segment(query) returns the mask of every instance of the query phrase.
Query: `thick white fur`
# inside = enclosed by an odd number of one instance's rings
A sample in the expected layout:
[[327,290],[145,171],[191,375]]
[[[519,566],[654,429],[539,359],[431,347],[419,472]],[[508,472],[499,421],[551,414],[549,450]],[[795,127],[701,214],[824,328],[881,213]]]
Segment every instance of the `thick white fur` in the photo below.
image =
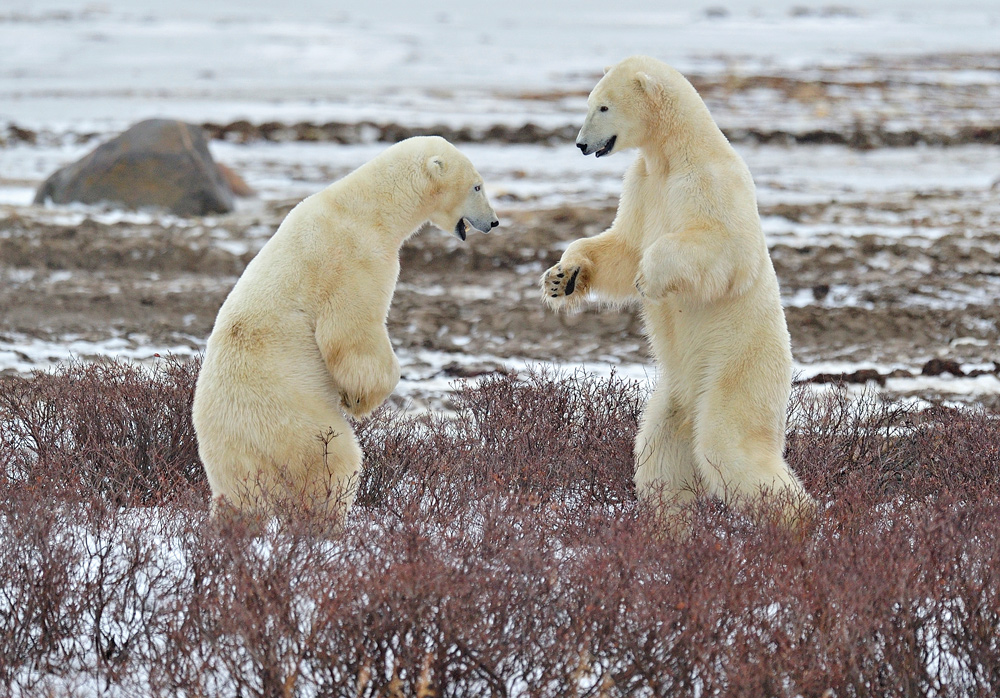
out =
[[[775,274],[760,225],[753,181],[746,165],[721,133],[695,89],[679,72],[654,59],[636,55],[610,68],[589,96],[587,117],[577,142],[585,153],[599,151],[615,135],[613,152],[636,147],[641,153],[626,173],[617,215],[611,227],[597,236],[573,241],[557,264],[541,278],[546,302],[555,309],[574,308],[590,294],[610,303],[640,302],[648,336],[662,375],[645,411],[635,449],[637,490],[640,496],[660,493],[680,507],[702,488],[728,499],[757,497],[765,490],[783,494],[789,518],[807,513],[813,502],[782,457],[791,377],[790,343]],[[569,278],[574,278],[576,288],[566,289]]]
[[362,454],[344,412],[362,417],[381,404],[399,381],[400,367],[390,343],[385,324],[399,269],[398,253],[402,243],[428,221],[451,232],[462,220],[485,232],[498,223],[482,188],[482,179],[467,158],[443,138],[421,136],[398,143],[352,173],[297,205],[246,269],[221,308],[208,343],[194,398],[193,417],[201,455],[216,506],[223,503],[240,510],[265,510],[276,501],[293,498],[311,509],[347,508],[353,498],[351,483],[362,462]]

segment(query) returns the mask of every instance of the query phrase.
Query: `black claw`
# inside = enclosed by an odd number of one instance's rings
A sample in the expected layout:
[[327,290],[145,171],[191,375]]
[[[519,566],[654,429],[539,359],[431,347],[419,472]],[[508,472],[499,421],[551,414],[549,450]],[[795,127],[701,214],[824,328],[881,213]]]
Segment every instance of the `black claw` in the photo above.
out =
[[565,294],[568,295],[572,294],[575,288],[576,281],[580,270],[578,268],[572,275],[566,283]]
[[559,278],[563,278],[565,276],[564,273],[561,272],[556,275]]
[[550,295],[552,296],[550,297],[554,298],[557,298],[558,296],[559,295],[554,293]]

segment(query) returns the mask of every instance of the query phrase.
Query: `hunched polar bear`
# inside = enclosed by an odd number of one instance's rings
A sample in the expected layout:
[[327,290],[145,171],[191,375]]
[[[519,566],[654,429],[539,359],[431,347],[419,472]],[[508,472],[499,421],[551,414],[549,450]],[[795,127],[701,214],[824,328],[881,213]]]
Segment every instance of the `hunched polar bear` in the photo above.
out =
[[319,512],[345,513],[353,499],[352,482],[361,465],[362,453],[344,412],[361,418],[385,401],[400,379],[400,367],[387,334],[386,319],[399,272],[399,249],[427,221],[465,240],[468,226],[484,232],[500,224],[483,188],[483,180],[467,158],[442,137],[414,137],[395,144],[347,176],[299,203],[247,267],[221,308],[208,342],[194,397],[193,416],[201,457],[212,492],[214,512],[224,503],[238,510],[262,513],[285,501]]
[[756,498],[766,490],[783,494],[784,518],[788,523],[810,514],[814,503],[783,459],[787,407],[792,379],[790,340],[780,301],[778,283],[761,228],[753,181],[748,168],[720,131],[696,90],[679,72],[651,57],[633,56],[609,68],[588,97],[588,113],[576,143],[584,154],[600,157],[635,147],[641,152],[626,174],[616,218],[610,228],[597,236],[574,241],[541,281],[545,300],[554,310],[576,308],[590,292],[613,305],[639,300],[645,327],[661,376],[645,410],[635,446],[637,494],[642,497],[660,493],[677,511],[703,487],[726,500]]

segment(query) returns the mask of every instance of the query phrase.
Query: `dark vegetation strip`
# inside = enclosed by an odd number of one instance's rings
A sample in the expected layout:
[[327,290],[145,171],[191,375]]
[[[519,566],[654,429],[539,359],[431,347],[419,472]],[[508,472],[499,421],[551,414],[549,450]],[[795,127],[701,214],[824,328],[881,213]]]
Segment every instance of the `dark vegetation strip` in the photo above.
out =
[[[280,122],[252,123],[243,119],[228,123],[205,123],[201,124],[209,138],[239,143],[268,142],[329,142],[342,144],[393,143],[412,136],[439,135],[454,143],[490,143],[554,145],[574,142],[580,124],[571,124],[550,128],[528,123],[519,126],[498,124],[483,128],[461,127],[456,128],[441,124],[424,127],[415,127],[392,123],[361,122],[357,123],[331,122],[325,123],[301,122],[288,124]],[[910,147],[919,145],[952,146],[969,144],[1000,145],[1000,124],[965,126],[945,131],[918,129],[889,130],[878,124],[855,124],[844,129],[824,128],[790,131],[780,129],[724,128],[724,132],[731,142],[738,144],[813,145],[839,145],[854,149],[863,150],[885,147]],[[10,123],[0,133],[0,148],[22,143],[56,142],[62,139],[59,133],[39,132]],[[103,134],[77,134],[77,141],[87,142]]]
[[787,456],[825,508],[813,531],[783,531],[762,510],[741,515],[706,500],[694,509],[688,539],[667,537],[655,513],[633,501],[631,449],[647,388],[631,381],[543,373],[488,377],[459,389],[454,416],[411,416],[384,409],[358,426],[367,461],[346,530],[331,539],[318,534],[324,523],[286,515],[255,539],[240,524],[211,522],[190,419],[190,402],[198,364],[167,360],[151,371],[125,363],[73,364],[48,374],[0,379],[0,680],[15,696],[68,695],[84,681],[101,695],[270,696],[994,696],[1000,687],[1000,427],[995,417],[980,411],[939,407],[918,412],[870,394],[855,403],[836,390],[817,400],[800,391],[792,404]]
[[[859,369],[851,372],[831,373],[819,373],[796,382],[801,383],[836,384],[864,384],[872,382],[884,387],[889,378],[915,378],[917,374],[906,369],[896,369],[890,372],[881,372],[876,369]],[[950,375],[956,378],[975,378],[985,375],[993,375],[1000,376],[1000,363],[993,362],[993,369],[973,369],[966,372],[958,361],[951,359],[945,359],[936,357],[925,362],[922,367],[919,375],[926,376],[933,376]]]

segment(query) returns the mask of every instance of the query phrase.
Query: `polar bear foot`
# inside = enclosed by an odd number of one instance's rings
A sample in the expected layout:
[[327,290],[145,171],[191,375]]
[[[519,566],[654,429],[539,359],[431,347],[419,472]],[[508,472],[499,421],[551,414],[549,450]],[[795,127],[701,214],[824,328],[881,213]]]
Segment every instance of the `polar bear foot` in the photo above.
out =
[[549,273],[546,278],[548,286],[547,290],[551,297],[557,297],[561,295],[568,296],[574,292],[580,270],[580,266],[569,267],[565,268],[561,265],[556,265]]
[[582,265],[564,264],[560,263],[547,270],[541,280],[541,285],[545,302],[554,309],[566,308],[584,300],[587,291],[584,286],[585,276]]

